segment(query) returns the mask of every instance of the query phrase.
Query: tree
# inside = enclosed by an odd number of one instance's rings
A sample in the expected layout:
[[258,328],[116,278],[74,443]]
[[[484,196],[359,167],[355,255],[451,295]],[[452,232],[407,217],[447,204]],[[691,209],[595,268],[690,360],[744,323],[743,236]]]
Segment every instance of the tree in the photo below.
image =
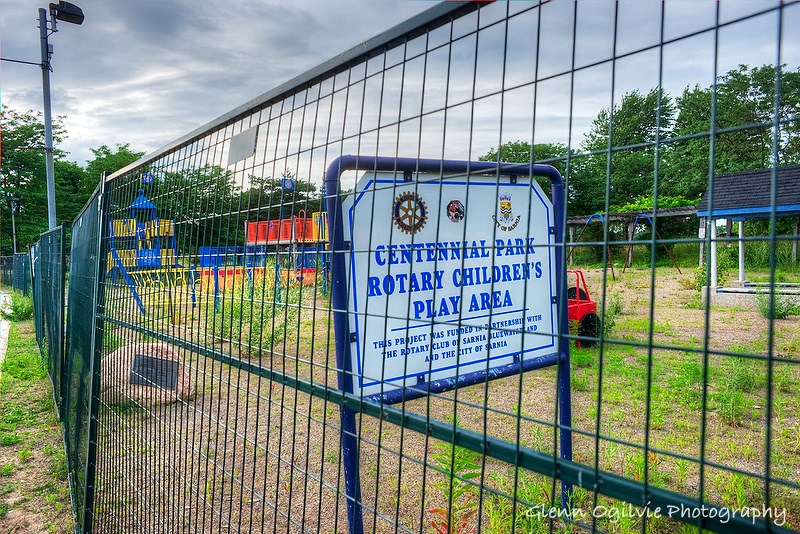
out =
[[[563,177],[566,171],[566,164],[567,148],[561,144],[553,144],[539,143],[532,145],[526,141],[517,140],[504,143],[496,151],[493,147],[483,156],[477,158],[481,161],[520,163],[528,164],[532,162],[537,163],[544,162],[556,168]],[[536,178],[545,191],[550,191],[550,185],[548,179]]]
[[[15,217],[16,223],[18,250],[24,250],[31,244],[38,240],[40,233],[48,229],[45,159],[44,147],[45,145],[44,126],[39,113],[32,111],[21,113],[4,106],[0,122],[2,133],[2,165],[0,169],[0,217],[3,223],[0,229],[0,248],[9,252],[12,248],[10,198],[19,198]],[[62,117],[57,117],[53,122],[53,137],[55,142],[61,141],[63,137]],[[62,158],[65,153],[57,148],[53,153],[56,159]],[[57,203],[57,215],[60,216]],[[57,201],[62,199],[57,194]],[[58,189],[59,181],[55,183]]]
[[[73,221],[78,215],[88,199],[88,196],[84,196],[80,190],[80,184],[84,180],[85,170],[76,163],[64,160],[54,161],[55,173],[56,203],[57,222],[64,221]],[[44,217],[46,217],[46,210],[44,210]]]
[[[722,76],[716,86],[715,144],[713,157],[715,174],[738,172],[769,167],[774,163],[785,165],[800,163],[800,127],[796,119],[800,112],[800,72],[786,71],[783,65],[781,73],[781,99],[776,110],[775,101],[776,71],[773,65],[765,65],[751,69],[744,64]],[[710,163],[710,140],[713,88],[696,86],[691,88],[687,86],[676,100],[678,111],[674,132],[675,137],[688,137],[683,141],[673,144],[667,159],[664,184],[667,194],[699,197],[707,189]],[[777,111],[778,133],[776,138],[771,124]],[[777,138],[777,154],[773,155],[773,143]]]
[[104,144],[97,148],[91,149],[95,159],[88,162],[86,169],[84,178],[80,185],[80,191],[87,201],[99,183],[104,173],[111,174],[140,159],[144,154],[144,152],[131,151],[129,144],[116,144],[116,150],[112,151],[108,146]]
[[[251,221],[260,220],[276,220],[281,218],[281,210],[284,218],[295,216],[302,209],[309,217],[312,212],[322,211],[322,200],[317,191],[316,185],[306,180],[298,179],[287,169],[282,174],[280,178],[249,176],[251,187],[242,194],[240,206],[242,210],[247,211],[246,219]],[[283,190],[282,183],[283,178],[293,179],[294,187],[291,191]],[[283,211],[281,207],[281,198],[283,198]]]
[[166,172],[157,176],[150,185],[142,185],[138,174],[135,179],[117,183],[112,198],[114,212],[126,214],[128,207],[138,195],[138,190],[142,189],[147,198],[157,206],[157,217],[175,220],[178,244],[186,251],[192,251],[201,246],[221,246],[242,244],[244,237],[244,220],[234,216],[240,208],[240,191],[234,181],[233,173],[219,166],[207,164],[197,168],[190,168],[175,172]]
[[[621,205],[636,201],[639,197],[653,194],[655,159],[655,143],[657,139],[666,139],[670,133],[675,119],[675,106],[671,98],[655,88],[644,95],[636,91],[625,94],[619,104],[610,109],[600,110],[582,144],[583,151],[596,153],[577,160],[568,192],[571,210],[575,214],[586,215],[605,210],[606,184],[609,153],[609,135],[611,139],[611,166],[608,187],[610,205]],[[663,162],[663,146],[661,156]]]

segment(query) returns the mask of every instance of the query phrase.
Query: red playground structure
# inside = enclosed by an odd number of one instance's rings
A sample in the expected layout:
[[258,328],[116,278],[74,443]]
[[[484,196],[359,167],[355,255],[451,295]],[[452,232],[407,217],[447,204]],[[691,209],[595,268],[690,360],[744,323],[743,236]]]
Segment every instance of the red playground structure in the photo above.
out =
[[[590,347],[596,344],[599,333],[600,322],[597,313],[597,304],[590,296],[583,272],[579,270],[568,270],[569,282],[567,291],[568,307],[568,318],[571,325],[575,325],[579,338],[577,342],[578,347]],[[574,283],[571,281],[574,275]]]

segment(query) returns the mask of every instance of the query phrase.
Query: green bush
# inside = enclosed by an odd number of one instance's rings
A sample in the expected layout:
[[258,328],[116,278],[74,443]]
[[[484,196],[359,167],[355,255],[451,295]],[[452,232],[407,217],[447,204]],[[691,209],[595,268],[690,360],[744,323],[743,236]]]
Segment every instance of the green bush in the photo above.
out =
[[2,311],[3,317],[15,322],[28,320],[33,317],[34,308],[32,298],[17,291],[14,291],[11,295],[11,304],[9,308]]
[[603,330],[604,337],[609,338],[615,328],[617,316],[623,312],[624,307],[621,295],[617,292],[612,294],[608,295],[604,312]]
[[[717,257],[717,282],[718,286],[725,286],[729,279],[730,272],[733,268],[735,263],[733,259],[735,251],[733,248],[719,247]],[[706,269],[708,261],[701,266],[695,269],[694,279],[696,288],[699,292],[708,283],[707,278],[707,273]]]
[[768,319],[784,319],[792,315],[800,315],[800,304],[796,296],[777,293],[774,294],[774,306],[771,307],[771,293],[766,291],[761,291],[756,294],[756,298],[758,309],[762,316]]

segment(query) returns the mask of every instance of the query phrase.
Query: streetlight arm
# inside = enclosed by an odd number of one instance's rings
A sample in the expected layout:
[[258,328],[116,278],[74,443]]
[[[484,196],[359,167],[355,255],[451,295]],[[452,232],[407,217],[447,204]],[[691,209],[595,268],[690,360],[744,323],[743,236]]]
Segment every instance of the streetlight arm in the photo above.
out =
[[38,66],[41,66],[41,63],[22,60],[13,59],[9,58],[4,58],[0,57],[0,61],[6,61],[16,63],[26,64]]

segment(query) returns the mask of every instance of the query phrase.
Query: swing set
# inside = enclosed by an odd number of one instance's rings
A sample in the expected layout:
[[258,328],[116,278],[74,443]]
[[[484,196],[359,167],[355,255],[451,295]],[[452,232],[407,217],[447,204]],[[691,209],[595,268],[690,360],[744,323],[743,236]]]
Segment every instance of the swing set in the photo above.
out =
[[[641,212],[635,216],[633,220],[632,227],[634,230],[641,219],[646,220],[655,232],[658,240],[662,242],[662,245],[678,272],[682,275],[682,272],[669,248],[663,241],[662,237],[656,228],[650,216]],[[604,226],[606,223],[606,218],[600,213],[595,213],[588,217],[576,240],[572,244],[567,259],[570,261],[574,252],[574,248],[580,241],[586,229],[593,220],[598,219]],[[632,254],[634,243],[634,232],[632,231],[630,238],[628,247],[623,266],[623,274],[631,262]],[[606,242],[606,249],[612,273],[612,279],[616,280],[613,263],[613,259],[610,242]]]
[[[582,236],[589,225],[594,219],[598,219],[605,227],[607,221],[601,213],[594,213],[588,217],[576,240],[572,244],[567,258],[567,262],[571,262],[575,247],[581,240]],[[613,259],[609,242],[606,243],[606,248],[609,261],[608,264],[610,265],[612,273],[612,279],[616,281],[613,263]]]
[[633,228],[626,257],[625,263],[623,267],[623,274],[631,262],[634,239],[633,233],[634,233],[639,220],[642,218],[646,219],[650,224],[651,228],[655,231],[658,239],[661,243],[664,249],[670,258],[673,264],[679,273],[682,274],[682,273],[674,257],[669,249],[663,241],[663,239],[658,231],[649,215],[645,214],[637,214],[633,222],[632,228]]

